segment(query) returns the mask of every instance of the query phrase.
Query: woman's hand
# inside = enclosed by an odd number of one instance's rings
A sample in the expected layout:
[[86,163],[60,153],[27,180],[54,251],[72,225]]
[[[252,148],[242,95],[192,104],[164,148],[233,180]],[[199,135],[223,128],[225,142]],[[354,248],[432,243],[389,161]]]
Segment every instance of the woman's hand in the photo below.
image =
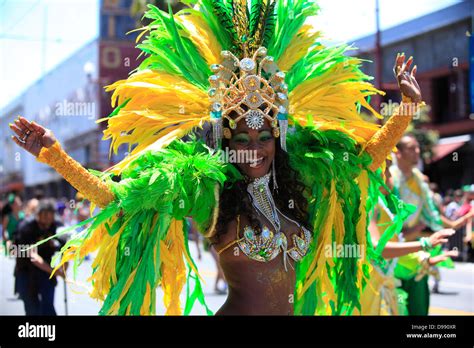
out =
[[420,88],[415,77],[417,68],[416,64],[413,68],[410,74],[409,70],[413,62],[413,57],[411,57],[405,62],[405,57],[404,53],[400,54],[397,54],[393,70],[399,86],[401,92],[403,96],[410,98],[414,103],[418,103],[422,100]]
[[429,238],[430,241],[432,246],[434,247],[440,244],[444,244],[448,242],[447,238],[455,234],[455,230],[451,229],[444,229],[439,231],[432,234]]
[[435,256],[429,258],[429,263],[432,267],[433,266],[443,261],[444,261],[450,257],[457,257],[459,256],[459,252],[456,250],[451,250],[449,251],[443,252],[442,254]]
[[31,253],[31,257],[30,259],[33,265],[34,265],[41,270],[46,272],[50,273],[52,269],[51,268],[37,252],[33,252]]
[[38,156],[42,148],[44,147],[48,148],[52,146],[56,140],[53,134],[50,130],[43,127],[39,125],[34,122],[30,122],[24,118],[19,116],[14,122],[13,124],[9,124],[10,127],[17,136],[12,136],[13,141],[22,148],[35,156]]

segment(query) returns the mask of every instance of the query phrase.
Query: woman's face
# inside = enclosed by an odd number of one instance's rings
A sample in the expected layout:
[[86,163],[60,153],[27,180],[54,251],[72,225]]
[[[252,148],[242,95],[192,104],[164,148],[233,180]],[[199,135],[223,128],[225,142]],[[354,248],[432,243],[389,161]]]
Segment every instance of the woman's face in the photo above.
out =
[[240,153],[241,155],[236,158],[246,158],[250,160],[236,163],[243,173],[252,178],[256,178],[261,177],[268,173],[275,155],[275,139],[272,134],[272,129],[267,119],[263,126],[257,130],[249,128],[244,120],[240,120],[237,124],[236,130],[232,130],[232,137],[229,143],[230,149]]

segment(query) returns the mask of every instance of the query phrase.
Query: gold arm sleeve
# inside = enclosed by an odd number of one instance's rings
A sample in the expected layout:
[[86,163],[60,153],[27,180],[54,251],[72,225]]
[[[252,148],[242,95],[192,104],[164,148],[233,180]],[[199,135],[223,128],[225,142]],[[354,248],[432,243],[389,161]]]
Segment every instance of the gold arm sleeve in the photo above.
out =
[[88,199],[99,207],[102,208],[106,206],[112,201],[114,200],[114,196],[105,182],[104,182],[86,170],[83,166],[68,155],[62,148],[57,140],[50,148],[43,147],[37,157],[36,156],[37,161],[47,164],[53,168],[71,184],[76,189],[84,195]]
[[421,106],[426,105],[423,103],[414,104],[409,98],[402,96],[402,102],[399,107],[389,119],[382,128],[378,130],[368,142],[366,146],[365,151],[372,157],[373,161],[369,169],[374,171],[380,167],[401,138],[413,118],[414,114],[416,114]]

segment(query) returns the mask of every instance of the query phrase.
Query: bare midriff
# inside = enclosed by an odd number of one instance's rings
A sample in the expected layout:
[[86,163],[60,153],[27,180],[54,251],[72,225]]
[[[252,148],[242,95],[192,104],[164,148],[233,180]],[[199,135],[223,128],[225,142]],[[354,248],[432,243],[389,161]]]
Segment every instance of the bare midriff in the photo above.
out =
[[[294,261],[287,259],[287,270],[285,270],[282,253],[272,260],[267,262],[261,262],[251,259],[242,252],[236,242],[219,254],[219,261],[228,284],[229,293],[226,302],[216,313],[216,315],[293,315],[295,280]],[[219,237],[219,242],[214,245],[218,252],[236,238],[236,231],[237,225],[235,221],[229,224],[226,234]],[[289,241],[291,235],[299,231],[298,225],[280,216],[281,226]],[[240,230],[250,222],[243,216],[241,220]],[[258,219],[262,223],[272,227],[265,218]]]

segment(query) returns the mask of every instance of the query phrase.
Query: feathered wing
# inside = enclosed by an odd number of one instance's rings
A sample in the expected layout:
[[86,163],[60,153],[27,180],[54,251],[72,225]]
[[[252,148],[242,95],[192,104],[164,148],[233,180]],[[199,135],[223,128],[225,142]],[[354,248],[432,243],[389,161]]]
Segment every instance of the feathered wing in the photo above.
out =
[[[296,131],[287,138],[291,166],[298,171],[305,185],[309,208],[310,223],[314,234],[314,238],[310,253],[298,264],[296,270],[295,313],[300,315],[331,314],[339,315],[352,313],[355,308],[360,308],[360,295],[369,276],[372,263],[383,263],[381,253],[387,241],[402,227],[404,218],[412,212],[411,208],[391,194],[383,196],[379,190],[380,186],[386,188],[380,171],[372,172],[369,168],[371,160],[367,153],[360,154],[360,145],[347,134],[336,130],[321,130],[313,126],[297,126]],[[373,247],[367,227],[372,212],[379,198],[384,199],[394,214],[394,220],[381,237],[376,248]]]
[[110,315],[143,315],[155,313],[155,295],[157,286],[161,285],[164,292],[164,302],[167,314],[176,315],[183,313],[179,298],[187,279],[194,279],[194,292],[187,291],[189,302],[185,307],[187,312],[191,311],[192,303],[197,299],[205,305],[196,267],[187,248],[187,233],[184,222],[186,216],[191,216],[202,233],[208,228],[218,202],[215,189],[222,186],[225,180],[239,175],[233,167],[223,164],[218,154],[214,154],[200,142],[193,139],[188,142],[175,141],[166,148],[156,151],[147,151],[132,161],[122,173],[121,182],[108,182],[116,198],[112,203],[91,219],[92,225],[69,241],[62,250],[62,259],[56,268],[70,260],[79,261],[87,254],[96,250],[97,254],[93,264],[93,273],[90,279],[93,285],[92,296],[104,302],[100,313]]
[[144,38],[138,46],[146,57],[142,64],[129,77],[108,87],[113,92],[112,101],[116,108],[110,116],[101,120],[109,122],[103,137],[112,140],[111,151],[116,152],[120,145],[127,144],[132,151],[124,160],[111,168],[109,172],[122,175],[119,183],[108,181],[116,199],[90,220],[93,225],[70,241],[64,249],[62,262],[81,259],[88,252],[97,251],[92,279],[94,296],[104,301],[102,314],[154,314],[156,286],[162,284],[168,314],[180,313],[179,295],[187,279],[195,279],[194,291],[189,290],[184,313],[188,313],[196,299],[204,303],[196,269],[187,249],[187,237],[183,222],[186,216],[191,216],[203,232],[215,223],[218,206],[219,189],[225,181],[238,177],[233,166],[223,166],[216,155],[194,140],[186,144],[178,140],[209,119],[208,78],[211,74],[209,64],[219,63],[220,50],[228,50],[241,57],[264,45],[286,73],[290,102],[290,120],[297,129],[295,136],[289,136],[291,163],[305,178],[307,199],[310,203],[310,220],[315,234],[313,250],[297,267],[297,278],[295,312],[299,314],[332,313],[349,313],[356,305],[369,265],[367,257],[347,259],[328,256],[323,249],[332,242],[359,245],[368,249],[368,257],[376,259],[367,236],[367,212],[371,209],[373,188],[382,179],[366,168],[370,163],[370,156],[362,151],[364,144],[379,128],[359,118],[358,107],[364,106],[375,114],[364,98],[378,92],[359,69],[360,60],[344,56],[347,47],[326,47],[319,42],[319,35],[306,20],[319,11],[314,1],[304,0],[197,0],[193,8],[187,8],[174,15],[151,6],[145,15],[152,22],[141,30]]
[[186,9],[175,15],[160,10],[154,6],[149,5],[150,10],[146,12],[145,17],[150,19],[151,23],[143,28],[139,38],[147,34],[138,46],[146,57],[137,69],[129,78],[117,82],[107,87],[105,91],[113,91],[112,106],[116,108],[111,115],[98,121],[108,123],[107,128],[104,132],[104,139],[111,139],[111,151],[116,153],[120,145],[127,144],[134,147],[129,156],[109,170],[118,174],[134,159],[148,149],[154,150],[165,147],[174,140],[179,139],[197,127],[201,127],[208,118],[210,104],[208,100],[207,90],[209,86],[208,77],[211,73],[209,65],[218,61],[222,45],[211,29],[219,30],[208,24],[209,19],[202,13],[192,9]]

